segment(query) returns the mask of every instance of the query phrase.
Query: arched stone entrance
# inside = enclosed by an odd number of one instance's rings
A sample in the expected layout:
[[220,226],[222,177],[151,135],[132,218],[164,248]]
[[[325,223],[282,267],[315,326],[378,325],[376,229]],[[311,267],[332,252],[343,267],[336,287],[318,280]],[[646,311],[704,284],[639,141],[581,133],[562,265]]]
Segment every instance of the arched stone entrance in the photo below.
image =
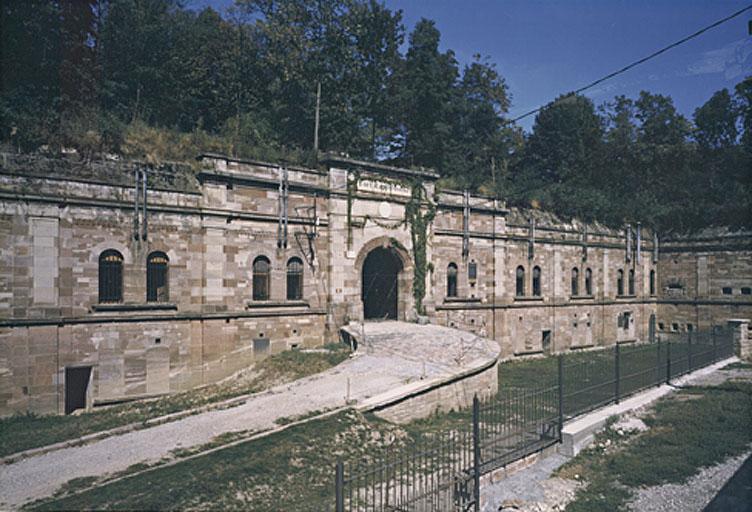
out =
[[412,297],[411,290],[412,286],[413,268],[411,260],[406,250],[392,238],[380,237],[365,244],[361,250],[356,261],[356,268],[360,274],[361,284],[360,295],[362,310],[362,316],[357,316],[366,320],[405,320],[412,305]]
[[398,319],[399,274],[402,270],[401,259],[389,248],[379,247],[369,253],[364,262],[362,272],[362,296],[364,311],[364,319],[373,319],[394,320]]

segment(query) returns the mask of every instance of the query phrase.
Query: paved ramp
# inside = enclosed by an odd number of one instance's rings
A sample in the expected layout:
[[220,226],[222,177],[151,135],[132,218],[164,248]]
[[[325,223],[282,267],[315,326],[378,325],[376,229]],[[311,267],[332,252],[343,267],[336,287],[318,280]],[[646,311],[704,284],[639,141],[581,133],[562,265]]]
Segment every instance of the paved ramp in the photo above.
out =
[[369,401],[385,402],[413,392],[416,384],[449,378],[494,362],[500,353],[497,343],[463,331],[432,325],[421,325],[398,322],[377,322],[358,326],[359,349],[352,358],[325,372],[251,396],[244,404],[229,409],[209,411],[157,426],[107,438],[83,446],[65,448],[25,459],[0,467],[0,509],[15,508],[31,500],[51,495],[64,483],[75,478],[104,475],[121,471],[136,463],[151,463],[170,456],[173,450],[189,448],[207,443],[215,437],[229,432],[258,431],[274,428],[278,418],[303,416],[314,411],[343,407],[347,405],[361,406]]

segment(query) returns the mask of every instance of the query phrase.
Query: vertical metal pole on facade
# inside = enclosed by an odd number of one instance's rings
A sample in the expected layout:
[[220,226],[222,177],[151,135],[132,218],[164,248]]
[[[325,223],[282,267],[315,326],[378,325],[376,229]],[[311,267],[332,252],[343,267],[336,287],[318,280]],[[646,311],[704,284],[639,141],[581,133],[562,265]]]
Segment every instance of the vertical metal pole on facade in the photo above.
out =
[[336,512],[344,512],[344,467],[342,461],[338,461],[336,465],[335,488]]
[[656,368],[655,383],[656,385],[660,385],[661,379],[660,365],[661,359],[661,354],[660,347],[661,349],[661,344],[660,339],[657,343],[657,351]]
[[615,396],[615,402],[618,404],[620,400],[620,346],[617,341],[617,343],[615,346],[615,368],[614,366],[615,374],[615,390],[614,388]]
[[666,376],[666,384],[670,384],[671,372],[671,343],[672,342],[668,341],[666,346],[667,350]]
[[563,438],[564,405],[564,387],[563,355],[560,354],[557,359],[558,361],[558,412],[559,434],[559,443],[561,443]]
[[480,448],[479,415],[480,412],[478,396],[474,394],[473,403],[473,465],[474,487],[474,508],[475,512],[479,512],[480,508]]
[[688,373],[692,371],[692,331],[688,331]]

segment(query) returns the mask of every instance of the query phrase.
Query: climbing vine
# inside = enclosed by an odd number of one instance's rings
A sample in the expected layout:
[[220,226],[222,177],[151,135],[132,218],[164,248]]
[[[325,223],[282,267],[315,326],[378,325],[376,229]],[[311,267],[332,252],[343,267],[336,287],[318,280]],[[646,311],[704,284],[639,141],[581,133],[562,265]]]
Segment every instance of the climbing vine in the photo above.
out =
[[359,178],[359,174],[356,170],[355,172],[348,173],[347,178],[347,247],[349,251],[352,246],[352,209],[355,197],[355,195]]
[[[426,293],[425,278],[428,271],[432,270],[432,266],[427,260],[428,231],[435,217],[435,202],[431,201],[422,182],[418,179],[410,182],[401,181],[399,182],[410,187],[411,195],[405,207],[405,214],[404,219],[394,222],[383,222],[369,215],[364,216],[364,222],[370,221],[382,228],[392,230],[405,226],[409,226],[413,250],[414,273],[413,284],[413,295],[415,302],[416,312],[421,315],[425,313],[423,302]],[[352,245],[352,231],[353,223],[352,210],[360,174],[355,172],[348,175],[347,188],[347,244],[349,249]],[[392,247],[404,249],[397,239],[392,238]]]
[[[417,314],[424,314],[423,300],[425,296],[425,279],[429,266],[427,259],[428,230],[435,217],[435,205],[428,197],[422,182],[417,181],[412,184],[411,197],[405,208],[405,221],[410,228],[411,237],[413,248],[414,269],[413,288],[413,295]],[[424,212],[423,205],[427,206]]]

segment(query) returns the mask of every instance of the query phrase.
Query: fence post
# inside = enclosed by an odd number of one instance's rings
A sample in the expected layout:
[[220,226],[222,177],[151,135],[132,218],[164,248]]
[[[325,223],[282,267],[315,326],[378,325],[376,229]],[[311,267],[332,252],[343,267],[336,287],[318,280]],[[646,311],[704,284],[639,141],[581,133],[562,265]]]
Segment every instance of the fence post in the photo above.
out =
[[661,361],[661,344],[660,339],[657,343],[657,348],[656,371],[656,385],[660,385],[661,379],[660,365]]
[[563,438],[564,405],[564,389],[563,387],[564,383],[563,360],[563,355],[560,354],[557,359],[558,363],[558,412],[559,434],[559,443],[561,443]]
[[615,402],[618,404],[620,400],[620,346],[617,341],[615,348],[615,391]]
[[473,460],[474,494],[474,512],[480,512],[480,460],[481,456],[480,449],[479,414],[479,400],[476,394],[474,395],[473,402]]
[[690,373],[691,372],[693,368],[692,363],[692,331],[688,331],[688,373]]
[[336,499],[336,512],[344,512],[344,469],[342,461],[338,461],[336,465],[335,491]]
[[671,348],[671,343],[669,340],[667,343],[667,354],[666,375],[666,384],[670,384],[671,372],[671,353],[670,346]]

